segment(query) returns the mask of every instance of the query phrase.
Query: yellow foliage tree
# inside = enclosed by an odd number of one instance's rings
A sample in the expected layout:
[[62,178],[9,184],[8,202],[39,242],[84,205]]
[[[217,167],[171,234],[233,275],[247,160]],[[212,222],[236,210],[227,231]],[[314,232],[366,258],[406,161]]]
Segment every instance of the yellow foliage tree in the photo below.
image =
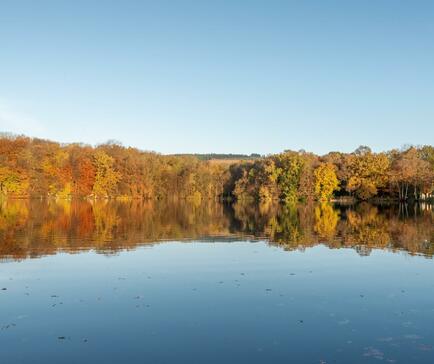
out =
[[29,185],[28,179],[16,172],[6,167],[0,167],[0,194],[8,195],[8,194],[20,196],[26,194],[28,189]]
[[120,173],[114,170],[113,166],[114,162],[113,158],[103,151],[100,150],[95,153],[95,163],[96,171],[95,182],[93,187],[93,191],[96,197],[109,197],[113,193],[115,188],[121,177]]
[[335,170],[335,166],[329,163],[321,163],[319,167],[316,168],[314,172],[315,180],[315,191],[316,197],[320,200],[329,200],[332,196],[334,191],[337,191],[339,188],[339,182]]
[[347,183],[346,190],[351,193],[354,193],[359,199],[366,200],[373,197],[378,194],[378,190],[387,186],[390,166],[390,161],[387,155],[383,153],[374,153],[367,147],[359,147],[356,151],[349,156],[347,170],[348,168],[349,177]]

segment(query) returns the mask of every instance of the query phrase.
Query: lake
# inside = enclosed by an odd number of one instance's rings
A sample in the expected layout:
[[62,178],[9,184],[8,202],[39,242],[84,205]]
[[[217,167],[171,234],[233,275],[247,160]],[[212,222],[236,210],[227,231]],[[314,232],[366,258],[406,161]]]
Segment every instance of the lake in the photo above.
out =
[[205,202],[188,202],[9,200],[0,200],[0,342],[2,363],[374,363],[434,363],[434,209],[432,205],[380,205],[362,204],[342,206],[329,204],[286,206],[274,204],[228,204]]

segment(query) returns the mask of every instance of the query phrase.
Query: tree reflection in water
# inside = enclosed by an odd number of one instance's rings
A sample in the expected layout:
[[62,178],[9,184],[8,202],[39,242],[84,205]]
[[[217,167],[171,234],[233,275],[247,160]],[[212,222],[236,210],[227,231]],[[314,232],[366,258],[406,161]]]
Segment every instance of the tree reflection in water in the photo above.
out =
[[280,205],[272,202],[261,204],[236,203],[232,205],[213,202],[187,201],[178,202],[160,201],[132,201],[32,200],[1,200],[0,205],[0,259],[21,259],[51,254],[61,251],[74,252],[91,249],[108,254],[124,249],[132,249],[138,245],[170,240],[197,240],[213,238],[217,241],[232,239],[264,239],[287,250],[302,249],[320,244],[324,244],[331,248],[353,248],[363,255],[369,254],[371,250],[377,248],[423,255],[432,258],[434,251],[434,211],[432,206],[425,204],[410,206],[396,205],[376,206],[365,203],[347,206],[319,204]]

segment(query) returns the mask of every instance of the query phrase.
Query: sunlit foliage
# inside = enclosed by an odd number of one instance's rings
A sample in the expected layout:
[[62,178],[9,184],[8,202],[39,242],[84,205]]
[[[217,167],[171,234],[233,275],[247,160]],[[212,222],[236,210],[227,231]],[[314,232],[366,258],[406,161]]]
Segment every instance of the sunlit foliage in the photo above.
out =
[[315,182],[315,193],[318,199],[323,201],[328,200],[332,197],[334,191],[338,190],[339,186],[339,182],[335,172],[335,168],[332,164],[328,163],[322,163],[314,170]]
[[245,160],[224,159],[225,155],[209,155],[223,158],[224,164],[191,155],[164,155],[125,147],[113,141],[95,147],[79,144],[62,144],[40,139],[17,136],[3,135],[0,139],[0,194],[13,197],[50,197],[66,199],[77,197],[96,199],[164,199],[192,199],[196,201],[214,199],[236,199],[242,201],[279,201],[290,205],[298,201],[327,200],[346,198],[365,200],[374,198],[408,200],[425,200],[433,197],[434,185],[434,150],[433,146],[412,147],[402,150],[395,150],[385,153],[376,153],[363,146],[350,153],[333,152],[321,157],[304,151],[289,151],[264,157],[258,155],[247,156]]

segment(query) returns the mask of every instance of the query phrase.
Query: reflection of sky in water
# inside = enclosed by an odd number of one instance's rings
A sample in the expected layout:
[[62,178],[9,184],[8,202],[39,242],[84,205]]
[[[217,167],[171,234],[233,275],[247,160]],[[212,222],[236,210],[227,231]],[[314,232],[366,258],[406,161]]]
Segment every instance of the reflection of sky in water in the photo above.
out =
[[123,362],[148,363],[224,363],[366,363],[370,362],[431,363],[434,356],[434,266],[431,259],[374,250],[369,257],[361,257],[352,249],[333,250],[320,246],[290,253],[264,243],[197,243],[186,244],[173,242],[124,252],[109,257],[91,252],[76,254],[64,254],[1,264],[0,271],[0,300],[0,342],[2,349],[2,362],[117,363]]

